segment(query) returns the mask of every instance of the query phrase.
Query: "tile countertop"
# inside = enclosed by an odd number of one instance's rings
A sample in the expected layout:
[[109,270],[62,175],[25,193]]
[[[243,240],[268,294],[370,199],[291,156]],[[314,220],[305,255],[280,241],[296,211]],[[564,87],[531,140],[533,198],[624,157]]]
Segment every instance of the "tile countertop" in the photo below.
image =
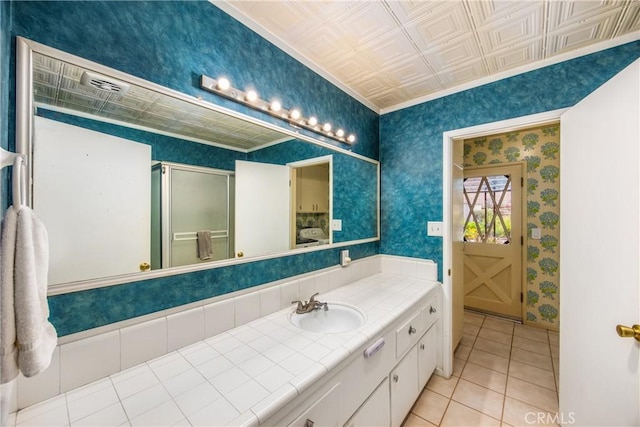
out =
[[302,330],[291,324],[289,318],[295,307],[282,310],[216,336],[204,341],[212,348],[232,364],[226,373],[209,381],[237,411],[238,417],[214,420],[222,424],[241,425],[262,423],[286,404],[377,335],[420,299],[439,286],[438,282],[404,277],[387,274],[377,274],[316,297],[319,301],[342,302],[354,305],[367,314],[364,324],[356,330],[340,333],[314,333]]
[[[189,346],[69,392],[50,401],[47,410],[57,409],[56,402],[66,406],[69,425],[90,424],[106,416],[119,424],[128,422],[134,425],[257,425],[265,421],[382,331],[420,299],[439,286],[439,282],[380,273],[336,289],[318,297],[319,301],[342,302],[354,305],[367,314],[364,324],[356,330],[340,333],[314,333],[305,331],[292,325],[289,318],[295,307],[284,309]],[[38,417],[28,421],[29,408],[25,408],[25,425],[35,422]],[[111,413],[97,412],[99,404]],[[20,411],[16,420],[18,425],[22,424]]]

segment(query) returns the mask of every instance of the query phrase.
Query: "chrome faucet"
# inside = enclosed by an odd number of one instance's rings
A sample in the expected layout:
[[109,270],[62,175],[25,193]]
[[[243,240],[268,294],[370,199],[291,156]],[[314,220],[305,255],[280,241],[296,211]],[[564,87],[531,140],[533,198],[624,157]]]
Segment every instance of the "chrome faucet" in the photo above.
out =
[[320,294],[318,293],[313,294],[308,302],[307,301],[303,302],[299,300],[292,301],[292,305],[297,303],[296,313],[301,314],[308,313],[322,308],[326,311],[328,310],[328,306],[326,302],[320,302],[315,300],[315,297]]

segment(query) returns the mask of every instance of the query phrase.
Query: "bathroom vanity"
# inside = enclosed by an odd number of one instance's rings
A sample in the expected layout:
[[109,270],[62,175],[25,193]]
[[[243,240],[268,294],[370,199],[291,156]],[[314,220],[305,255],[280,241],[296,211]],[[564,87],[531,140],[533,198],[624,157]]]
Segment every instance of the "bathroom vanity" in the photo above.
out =
[[[334,309],[338,318],[343,316],[342,311],[354,310],[362,316],[361,326],[348,326],[350,330],[340,331],[342,319],[332,324],[325,333],[314,321],[310,328],[300,326],[299,316],[309,316],[315,313],[295,314],[296,307],[280,311],[210,339],[207,343],[222,353],[231,338],[251,337],[252,341],[275,336],[281,343],[269,349],[264,355],[271,357],[278,352],[278,346],[296,352],[277,364],[286,370],[300,373],[279,388],[254,404],[247,403],[247,410],[236,419],[227,421],[229,425],[310,426],[399,426],[431,376],[441,355],[440,348],[441,338],[440,323],[441,291],[439,282],[402,277],[388,274],[378,274],[332,291],[318,299],[329,304],[327,313],[320,307],[319,317],[328,316]],[[254,331],[264,331],[264,336],[257,336]],[[240,345],[233,353],[242,354]],[[254,347],[251,342],[246,342],[247,349]],[[235,363],[228,352],[225,357]]]

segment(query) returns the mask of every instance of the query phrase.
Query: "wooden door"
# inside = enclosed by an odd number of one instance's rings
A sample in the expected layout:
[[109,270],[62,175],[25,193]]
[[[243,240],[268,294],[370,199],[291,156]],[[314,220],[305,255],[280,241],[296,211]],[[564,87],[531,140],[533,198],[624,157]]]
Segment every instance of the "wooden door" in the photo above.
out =
[[464,248],[464,303],[467,307],[515,318],[521,318],[522,314],[521,294],[522,290],[522,167],[518,165],[502,165],[493,167],[464,169],[464,178],[465,239]]

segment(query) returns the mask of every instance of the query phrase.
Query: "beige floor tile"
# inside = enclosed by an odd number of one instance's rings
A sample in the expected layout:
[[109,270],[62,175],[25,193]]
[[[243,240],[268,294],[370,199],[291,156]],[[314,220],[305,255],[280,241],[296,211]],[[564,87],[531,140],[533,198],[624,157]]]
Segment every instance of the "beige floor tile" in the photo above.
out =
[[504,399],[504,394],[496,392],[467,381],[461,379],[458,384],[451,399],[471,408],[497,419],[501,419]]
[[510,345],[512,341],[512,336],[513,335],[489,329],[483,326],[479,332],[478,337],[480,337],[494,341]]
[[556,387],[554,375],[552,372],[545,370],[513,360],[510,362],[509,375],[522,380],[524,380],[551,390],[555,391]]
[[449,399],[431,391],[432,390],[423,390],[418,399],[411,410],[416,415],[438,426],[442,420],[442,417],[447,409],[447,405],[449,405]]
[[472,347],[473,346],[475,342],[476,336],[467,334],[463,334],[460,341],[460,344]]
[[480,326],[482,325],[484,320],[485,320],[485,316],[483,315],[478,314],[469,312],[464,312],[464,322],[470,324],[477,325],[475,326]]
[[550,348],[548,343],[546,343],[526,338],[519,336],[513,336],[513,347],[521,348],[531,352],[540,354],[550,356]]
[[458,381],[460,377],[453,376],[448,379],[443,378],[443,377],[433,374],[425,387],[430,390],[449,398],[451,397]]
[[555,357],[552,357],[552,361],[553,367],[554,372],[558,373],[559,371],[559,358]]
[[475,324],[464,323],[463,328],[463,334],[468,335],[475,337],[478,333],[480,329],[480,326],[474,325]]
[[478,337],[473,347],[502,357],[510,358],[511,346],[506,344],[498,343],[498,342],[479,337]]
[[548,334],[547,330],[526,325],[516,324],[514,327],[514,335],[519,336],[530,339],[543,342],[548,342]]
[[558,425],[553,423],[555,413],[550,413],[541,409],[527,404],[509,397],[505,397],[504,408],[502,422],[514,426],[533,426]]
[[551,344],[550,347],[552,357],[560,358],[559,357],[559,346]]
[[475,410],[453,401],[452,400],[449,406],[440,425],[442,427],[465,427],[484,426],[489,427],[496,426],[500,426],[500,421]]
[[436,427],[435,425],[424,419],[412,413],[410,413],[402,425],[402,427]]
[[463,369],[466,362],[465,360],[454,358],[453,371],[452,375],[458,377],[459,377],[462,372]]
[[504,394],[507,381],[507,375],[470,362],[466,364],[461,376],[461,378],[468,381],[500,393]]
[[513,398],[553,413],[558,412],[558,397],[557,393],[539,386],[513,377],[509,377],[507,383],[506,395]]
[[481,327],[508,334],[513,334],[514,322],[507,320],[503,320],[491,318],[486,318]]
[[548,337],[550,344],[557,346],[559,346],[559,333],[554,331],[548,331]]
[[474,348],[471,352],[467,360],[476,364],[502,373],[507,375],[509,363],[509,359],[504,357],[499,356]]
[[454,357],[463,360],[467,360],[468,356],[471,351],[472,347],[459,344],[454,354]]
[[511,359],[514,360],[544,369],[549,371],[553,371],[553,369],[551,357],[535,353],[532,353],[526,350],[519,348],[513,348],[512,350]]

